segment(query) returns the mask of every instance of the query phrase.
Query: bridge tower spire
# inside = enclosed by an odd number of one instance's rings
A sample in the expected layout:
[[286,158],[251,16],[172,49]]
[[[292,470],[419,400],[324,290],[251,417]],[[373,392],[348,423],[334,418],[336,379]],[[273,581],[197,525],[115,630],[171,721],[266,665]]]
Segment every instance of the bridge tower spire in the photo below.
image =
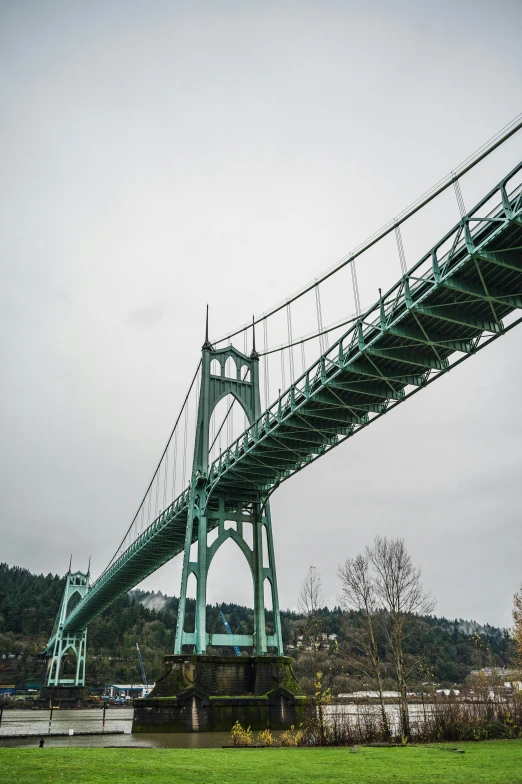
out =
[[[281,628],[269,500],[257,491],[233,494],[213,487],[212,479],[209,475],[209,430],[212,414],[217,403],[228,394],[232,395],[243,409],[250,424],[254,424],[261,415],[259,384],[259,356],[255,349],[255,337],[253,324],[253,347],[249,357],[232,345],[215,350],[209,339],[207,304],[205,339],[202,347],[201,378],[183,564],[174,653],[182,654],[184,645],[191,646],[197,654],[204,654],[208,645],[252,647],[255,655],[265,655],[269,648],[277,648],[277,655],[283,655]],[[208,634],[206,621],[207,591],[207,576],[213,558],[220,547],[229,537],[234,540],[249,564],[254,588],[254,635]],[[185,631],[186,604],[188,579],[192,573],[196,577],[196,598],[195,627],[193,631]],[[265,580],[270,588],[274,621],[274,633],[267,636],[264,600]],[[252,526],[252,548],[248,543],[244,535],[247,526]],[[197,538],[197,560],[191,560],[190,547]],[[217,528],[219,534],[212,544],[208,544],[208,534]],[[265,555],[268,566],[263,565]]]

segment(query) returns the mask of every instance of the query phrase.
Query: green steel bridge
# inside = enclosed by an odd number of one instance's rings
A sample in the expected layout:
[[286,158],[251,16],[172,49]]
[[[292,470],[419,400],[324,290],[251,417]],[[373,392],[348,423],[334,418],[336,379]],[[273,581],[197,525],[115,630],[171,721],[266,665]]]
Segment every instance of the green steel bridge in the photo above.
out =
[[[180,654],[186,645],[204,654],[207,644],[248,646],[260,655],[273,648],[283,655],[269,504],[270,495],[280,484],[369,425],[517,325],[522,319],[522,161],[502,178],[470,211],[465,210],[457,176],[443,186],[454,185],[461,217],[411,268],[406,268],[399,221],[392,223],[385,233],[395,232],[403,275],[389,290],[382,292],[372,306],[339,324],[334,342],[319,319],[316,337],[320,340],[316,360],[300,374],[290,373],[291,383],[267,406],[261,406],[259,365],[264,352],[256,350],[255,327],[263,317],[241,332],[251,340],[252,351],[241,351],[228,341],[210,342],[207,332],[199,368],[192,386],[197,395],[197,415],[194,419],[194,456],[192,470],[179,492],[157,515],[151,501],[156,483],[156,501],[164,483],[157,471],[141,504],[141,528],[138,513],[112,562],[92,585],[88,574],[69,570],[63,601],[54,630],[44,652],[49,659],[48,684],[84,684],[86,632],[88,625],[107,607],[176,555],[185,553],[175,651]],[[215,552],[228,537],[234,539],[250,565],[254,587],[255,631],[253,635],[208,634],[206,630],[206,575]],[[209,435],[210,419],[215,406],[228,394],[240,405],[248,424],[218,455]],[[184,630],[187,585],[190,574],[197,578],[195,630]],[[264,581],[269,583],[275,619],[274,634],[266,634],[264,612]],[[78,660],[75,678],[63,679],[60,671],[61,659],[72,649]],[[352,267],[356,305],[355,254],[342,263]],[[293,342],[289,325],[287,353],[304,340]],[[177,421],[187,425],[189,418],[186,406]],[[252,525],[253,543],[248,545],[245,528]],[[187,429],[180,454],[187,460]],[[197,556],[191,561],[191,544],[199,542]],[[263,547],[268,549],[268,566],[263,566]],[[291,300],[280,307],[290,315]],[[169,459],[168,448],[159,464]],[[149,523],[144,525],[148,501]],[[168,465],[164,469],[167,488]]]

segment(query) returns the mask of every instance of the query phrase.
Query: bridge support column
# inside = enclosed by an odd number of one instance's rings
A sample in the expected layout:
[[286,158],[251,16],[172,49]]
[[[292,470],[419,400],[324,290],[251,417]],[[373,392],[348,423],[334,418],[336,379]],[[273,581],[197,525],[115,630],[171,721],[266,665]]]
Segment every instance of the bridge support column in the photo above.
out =
[[196,610],[195,628],[196,638],[196,653],[201,654],[206,652],[207,639],[206,622],[206,605],[208,565],[207,524],[207,516],[201,513],[198,523],[198,560],[197,583]]
[[[214,499],[207,514],[196,513],[188,527],[176,632],[174,654],[183,654],[183,646],[188,645],[198,654],[205,654],[208,645],[223,647],[239,646],[252,648],[254,655],[266,655],[269,648],[276,648],[279,656],[283,655],[282,639],[269,502],[262,507],[260,503],[231,502],[222,498]],[[230,537],[234,540],[244,555],[250,567],[254,589],[254,634],[245,634],[208,633],[206,624],[207,584],[208,572],[216,552]],[[193,633],[184,630],[185,623],[188,577],[193,573],[197,581],[195,619],[195,627]],[[268,636],[266,631],[265,594],[265,580],[270,584],[274,622],[274,632]],[[198,561],[191,561],[189,556],[192,537],[189,528],[197,527],[198,533]],[[249,546],[244,536],[245,528],[251,524],[253,547]],[[218,528],[218,535],[211,545],[208,544],[208,533]],[[268,566],[264,566],[265,546]]]
[[[58,634],[54,646],[53,653],[48,662],[47,677],[47,686],[85,686],[86,650],[87,629],[86,629],[81,632],[75,633],[68,633]],[[73,653],[76,657],[76,665],[74,674],[71,673],[71,677],[63,677],[63,671],[64,657]]]
[[279,656],[283,655],[282,633],[278,593],[275,559],[275,555],[272,532],[270,505],[268,500],[265,507],[265,524],[267,540],[269,568],[267,572],[267,578],[270,582],[273,613],[274,631],[274,637],[277,641]]
[[263,655],[267,653],[267,644],[266,625],[264,601],[264,579],[263,556],[263,522],[257,514],[256,519],[253,525],[253,537],[252,570],[254,589],[254,629],[255,651],[258,655]]

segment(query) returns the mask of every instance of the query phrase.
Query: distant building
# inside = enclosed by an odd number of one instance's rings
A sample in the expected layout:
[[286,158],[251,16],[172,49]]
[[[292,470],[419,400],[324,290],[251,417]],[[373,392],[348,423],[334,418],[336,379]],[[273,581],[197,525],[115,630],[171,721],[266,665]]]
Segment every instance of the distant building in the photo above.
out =
[[[379,691],[373,691],[369,690],[367,691],[359,691],[351,693],[343,693],[338,695],[339,698],[364,699],[375,699],[379,698]],[[382,694],[384,698],[397,698],[400,696],[398,691],[383,691]]]
[[155,684],[149,684],[145,686],[142,684],[106,684],[104,693],[112,699],[122,699],[124,700],[145,697],[147,697],[154,688]]
[[460,690],[458,689],[435,689],[435,694],[439,696],[444,696],[448,697],[452,695],[459,696],[460,694]]

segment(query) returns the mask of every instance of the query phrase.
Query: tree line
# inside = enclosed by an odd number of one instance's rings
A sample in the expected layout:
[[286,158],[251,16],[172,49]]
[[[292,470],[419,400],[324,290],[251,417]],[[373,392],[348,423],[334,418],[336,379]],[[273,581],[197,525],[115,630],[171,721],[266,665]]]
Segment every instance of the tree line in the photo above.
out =
[[[392,642],[401,634],[407,688],[417,688],[427,681],[444,685],[461,684],[472,670],[487,666],[508,667],[515,653],[515,640],[504,630],[489,626],[479,627],[468,621],[450,620],[432,615],[412,612],[404,629],[395,629],[393,639],[386,609],[374,597],[371,613],[374,642],[383,689],[396,688]],[[281,612],[285,653],[293,657],[296,674],[306,693],[313,693],[316,672],[321,669],[325,686],[334,694],[374,687],[377,677],[375,665],[369,666],[363,654],[373,644],[368,636],[368,613],[340,589],[339,605],[330,610],[320,595],[316,596],[312,620],[302,603],[298,610]],[[143,656],[148,679],[153,682],[163,671],[163,656],[173,650],[178,601],[175,597],[136,590],[118,600],[89,626],[87,672],[89,685],[95,686],[110,682],[139,682],[140,678],[135,646],[138,641]],[[21,567],[0,564],[0,683],[36,682],[42,678],[42,664],[35,658],[45,645],[53,627],[63,593],[64,579],[57,575],[36,575]],[[233,631],[239,633],[253,633],[253,609],[232,603],[208,606],[208,628],[210,632],[224,632],[220,612],[224,612]],[[195,602],[187,601],[187,625],[194,622]],[[316,648],[305,641],[314,635],[318,638]],[[268,631],[273,626],[273,615],[267,612]],[[316,627],[310,631],[311,621]]]

